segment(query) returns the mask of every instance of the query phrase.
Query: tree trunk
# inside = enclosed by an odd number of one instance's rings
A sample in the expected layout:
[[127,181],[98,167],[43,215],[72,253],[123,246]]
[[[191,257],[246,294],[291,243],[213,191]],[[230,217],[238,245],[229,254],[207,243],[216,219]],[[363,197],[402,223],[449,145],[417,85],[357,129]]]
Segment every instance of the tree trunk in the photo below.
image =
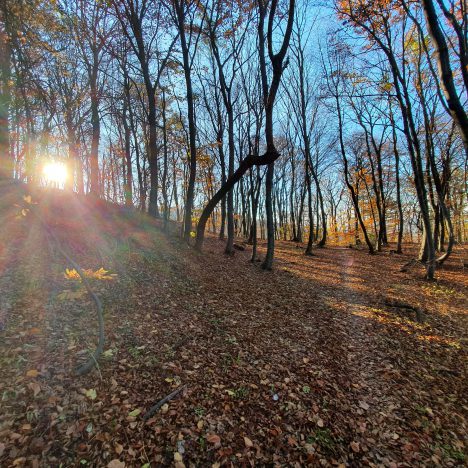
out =
[[98,197],[100,196],[99,178],[99,154],[100,132],[99,101],[97,77],[97,63],[95,63],[91,75],[90,90],[91,88],[91,113],[92,135],[90,158],[90,192],[93,196]]
[[275,233],[273,215],[273,209],[272,196],[273,188],[274,166],[274,162],[268,165],[266,176],[265,187],[265,208],[267,220],[267,250],[265,258],[262,264],[262,268],[268,270],[272,269],[275,241]]

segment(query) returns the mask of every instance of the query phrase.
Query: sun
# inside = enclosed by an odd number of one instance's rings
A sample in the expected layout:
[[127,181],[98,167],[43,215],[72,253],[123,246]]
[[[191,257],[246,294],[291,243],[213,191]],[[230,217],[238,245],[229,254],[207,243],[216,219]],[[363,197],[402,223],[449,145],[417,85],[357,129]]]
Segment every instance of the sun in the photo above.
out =
[[62,185],[66,182],[67,176],[67,170],[65,164],[58,162],[50,162],[44,165],[43,174],[47,183],[58,185]]

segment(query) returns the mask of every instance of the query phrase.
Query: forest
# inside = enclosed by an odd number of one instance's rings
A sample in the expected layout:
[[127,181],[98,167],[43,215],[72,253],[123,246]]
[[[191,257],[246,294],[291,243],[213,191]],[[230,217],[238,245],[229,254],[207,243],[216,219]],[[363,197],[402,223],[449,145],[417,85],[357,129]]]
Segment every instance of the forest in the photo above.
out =
[[104,466],[108,467],[199,466],[463,466],[467,461],[467,411],[468,125],[468,6],[463,0],[0,0],[0,387],[0,466]]

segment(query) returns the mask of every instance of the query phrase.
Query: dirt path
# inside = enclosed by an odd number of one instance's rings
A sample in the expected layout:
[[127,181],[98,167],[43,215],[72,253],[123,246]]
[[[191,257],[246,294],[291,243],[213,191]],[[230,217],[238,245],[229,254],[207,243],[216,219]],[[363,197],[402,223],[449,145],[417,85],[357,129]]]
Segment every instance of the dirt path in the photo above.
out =
[[[351,446],[351,450],[368,452],[362,461],[376,460],[385,465],[391,465],[395,448],[402,448],[398,440],[405,435],[394,431],[398,424],[400,404],[395,400],[392,375],[395,369],[382,336],[372,327],[373,313],[369,298],[354,288],[354,282],[358,281],[360,264],[352,250],[345,248],[337,251],[338,263],[341,267],[340,274],[340,283],[334,288],[333,297],[337,309],[343,308],[343,328],[345,332],[342,336],[342,344],[350,371],[350,379],[355,390],[354,397],[357,401],[356,418],[358,422],[358,436]],[[374,443],[372,432],[381,434],[379,444]],[[406,460],[411,462],[411,455]],[[406,458],[403,452],[402,459]]]

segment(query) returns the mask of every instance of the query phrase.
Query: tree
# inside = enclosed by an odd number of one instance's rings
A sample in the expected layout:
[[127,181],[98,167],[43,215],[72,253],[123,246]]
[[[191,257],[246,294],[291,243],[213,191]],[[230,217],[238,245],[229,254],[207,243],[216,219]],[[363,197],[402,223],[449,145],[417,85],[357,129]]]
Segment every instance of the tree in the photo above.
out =
[[[198,222],[196,245],[198,249],[202,248],[206,223],[217,204],[251,167],[272,164],[278,159],[279,155],[274,142],[273,123],[273,113],[275,100],[284,70],[284,62],[290,41],[294,19],[295,0],[290,0],[289,4],[287,25],[279,51],[275,53],[273,47],[273,25],[278,6],[278,0],[272,0],[268,13],[268,5],[262,0],[258,0],[257,9],[259,17],[258,22],[258,46],[263,99],[265,111],[265,128],[266,152],[260,156],[251,154],[243,158],[238,168],[226,181],[205,207]],[[271,231],[269,239],[269,249],[263,266],[268,270],[272,266],[274,243],[274,235]],[[272,68],[272,78],[270,83],[268,82],[265,51],[265,42],[267,43],[268,55]],[[269,12],[267,33],[265,38],[265,20]],[[271,211],[270,205],[270,228],[272,232]],[[267,185],[269,183],[267,174]],[[270,181],[272,176],[270,173]]]

